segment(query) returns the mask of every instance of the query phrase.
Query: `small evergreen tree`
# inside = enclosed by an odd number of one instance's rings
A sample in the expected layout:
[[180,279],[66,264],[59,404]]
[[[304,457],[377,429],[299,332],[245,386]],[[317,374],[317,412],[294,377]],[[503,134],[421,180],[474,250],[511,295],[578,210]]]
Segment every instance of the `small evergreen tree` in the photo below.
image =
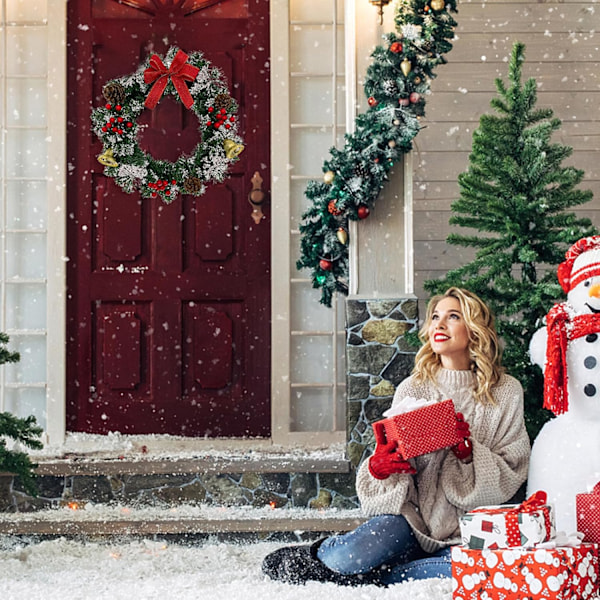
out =
[[[33,464],[26,453],[8,449],[6,441],[10,439],[33,449],[42,449],[42,442],[38,439],[43,429],[37,426],[35,417],[31,416],[24,418],[19,418],[9,412],[1,412],[0,417],[0,472],[8,472],[16,475],[27,492],[32,495],[36,495],[37,491],[34,480],[35,476],[33,470],[37,465]],[[0,332],[0,364],[17,362],[21,359],[18,353],[9,351],[6,345],[10,338],[4,333]]]
[[537,100],[536,81],[532,78],[521,84],[525,45],[518,42],[513,45],[509,67],[509,88],[498,78],[495,83],[499,96],[492,99],[491,104],[497,114],[484,114],[474,135],[468,170],[458,176],[460,196],[452,205],[451,224],[476,230],[485,234],[453,233],[447,237],[448,243],[477,249],[474,261],[449,272],[443,279],[425,281],[425,290],[437,294],[454,285],[464,287],[479,295],[493,310],[498,317],[498,330],[505,343],[504,364],[508,372],[519,379],[524,389],[526,422],[530,436],[534,437],[550,415],[543,407],[543,375],[538,367],[532,365],[528,353],[530,339],[553,304],[563,296],[554,267],[561,262],[568,247],[580,238],[597,233],[589,220],[564,210],[591,200],[592,192],[575,189],[584,177],[583,171],[560,163],[572,154],[572,148],[551,141],[552,134],[562,126],[550,108],[535,109]]

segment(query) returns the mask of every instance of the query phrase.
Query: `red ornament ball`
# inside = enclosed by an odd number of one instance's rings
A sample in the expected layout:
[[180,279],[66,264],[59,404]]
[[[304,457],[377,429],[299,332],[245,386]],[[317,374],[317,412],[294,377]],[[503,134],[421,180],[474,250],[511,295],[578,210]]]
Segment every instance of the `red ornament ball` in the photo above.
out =
[[322,270],[327,271],[331,271],[333,268],[333,263],[329,260],[325,259],[321,259],[319,262],[319,266]]
[[372,96],[368,98],[368,102],[369,106],[373,107],[377,105],[378,104],[377,100],[373,97]]
[[412,103],[416,103],[421,99],[421,95],[420,94],[416,92],[412,92],[409,97],[410,102]]
[[400,106],[407,106],[411,103],[410,102],[409,98],[400,98],[398,101],[398,102]]
[[401,43],[397,41],[393,43],[392,43],[390,47],[390,51],[394,53],[401,53],[403,49],[403,47]]
[[362,205],[358,207],[357,214],[359,219],[365,219],[369,216],[370,212],[369,208],[364,205]]

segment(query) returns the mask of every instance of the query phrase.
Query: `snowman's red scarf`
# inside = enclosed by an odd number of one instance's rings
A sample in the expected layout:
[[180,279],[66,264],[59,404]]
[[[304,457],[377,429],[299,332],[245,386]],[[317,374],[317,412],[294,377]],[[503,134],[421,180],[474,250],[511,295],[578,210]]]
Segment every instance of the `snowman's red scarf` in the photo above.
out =
[[556,415],[568,411],[567,372],[566,352],[568,342],[592,333],[600,333],[600,314],[592,314],[574,315],[570,314],[566,303],[555,304],[547,316],[547,330],[548,334],[545,369],[544,392],[544,407],[550,410]]

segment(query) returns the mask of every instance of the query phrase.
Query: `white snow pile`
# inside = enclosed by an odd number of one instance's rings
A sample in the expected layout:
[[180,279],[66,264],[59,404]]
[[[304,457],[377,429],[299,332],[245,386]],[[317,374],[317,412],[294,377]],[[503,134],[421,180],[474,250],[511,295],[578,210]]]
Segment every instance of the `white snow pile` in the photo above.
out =
[[311,582],[304,586],[294,586],[271,581],[262,576],[260,566],[264,556],[283,544],[274,542],[237,544],[209,541],[201,545],[183,545],[154,540],[127,542],[84,542],[62,539],[29,544],[9,537],[0,538],[0,597],[4,600],[148,600],[170,598],[181,600],[231,600],[235,599],[256,600],[451,600],[451,581],[436,579],[397,584],[388,588],[369,586],[354,588]]

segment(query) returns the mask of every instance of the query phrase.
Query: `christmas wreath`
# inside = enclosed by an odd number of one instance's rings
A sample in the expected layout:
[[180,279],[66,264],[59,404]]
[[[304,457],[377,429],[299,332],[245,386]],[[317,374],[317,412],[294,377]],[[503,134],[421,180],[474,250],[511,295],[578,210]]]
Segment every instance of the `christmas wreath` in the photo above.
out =
[[323,166],[323,181],[310,181],[305,192],[312,205],[302,215],[300,253],[297,269],[312,269],[312,286],[321,289],[321,303],[330,307],[334,291],[348,294],[348,221],[367,218],[392,166],[406,153],[412,149],[412,141],[421,128],[419,118],[424,115],[425,97],[430,91],[430,81],[434,77],[433,68],[446,62],[443,55],[452,49],[453,31],[456,23],[449,12],[456,12],[456,0],[400,0],[395,17],[395,31],[385,35],[386,44],[375,49],[372,55],[374,62],[369,66],[364,87],[369,107],[367,112],[356,117],[354,134],[346,134],[344,149],[333,148]]
[[[91,116],[93,131],[102,140],[103,150],[97,160],[105,167],[104,174],[112,178],[127,193],[138,191],[143,198],[159,197],[166,203],[172,202],[178,193],[202,196],[207,184],[223,181],[231,164],[237,160],[244,147],[237,132],[236,103],[229,93],[221,71],[204,58],[200,51],[186,55],[182,50],[171,47],[163,60],[156,53],[133,74],[109,81],[103,88],[104,105],[93,110]],[[174,162],[157,159],[140,147],[137,137],[141,127],[136,121],[145,108],[154,109],[163,94],[175,96],[198,117],[201,140],[190,155],[182,155]]]

